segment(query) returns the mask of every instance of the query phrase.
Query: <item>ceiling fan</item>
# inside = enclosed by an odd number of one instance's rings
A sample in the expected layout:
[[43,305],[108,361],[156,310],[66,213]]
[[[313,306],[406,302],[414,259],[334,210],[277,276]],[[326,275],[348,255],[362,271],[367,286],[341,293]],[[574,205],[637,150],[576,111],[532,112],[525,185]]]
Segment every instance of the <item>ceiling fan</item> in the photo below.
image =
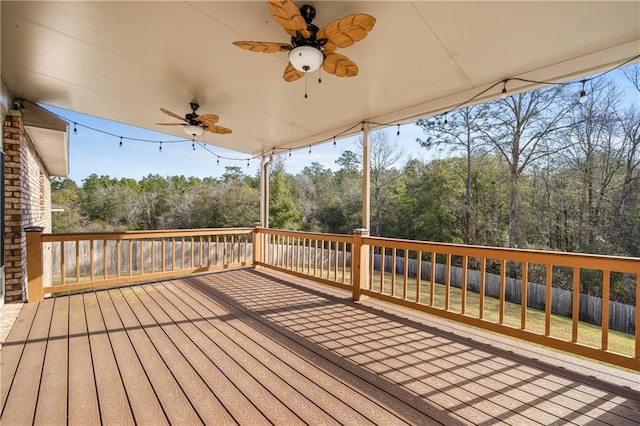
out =
[[291,37],[290,43],[245,41],[237,41],[232,44],[249,51],[267,53],[288,52],[289,62],[283,74],[283,79],[288,82],[296,81],[309,72],[316,71],[321,65],[325,72],[341,77],[352,77],[358,75],[358,68],[356,64],[345,56],[335,52],[337,48],[346,48],[366,37],[373,27],[376,21],[374,17],[364,14],[354,14],[332,21],[323,28],[319,28],[311,22],[317,16],[314,6],[304,5],[298,8],[292,0],[273,1],[268,2],[269,7],[275,19]]
[[184,117],[162,108],[159,109],[167,115],[182,121],[182,123],[155,123],[161,125],[175,126],[179,125],[183,126],[184,131],[189,135],[193,137],[200,136],[206,131],[216,134],[228,134],[232,133],[232,130],[218,125],[219,117],[213,114],[206,114],[198,115],[196,112],[199,107],[198,103],[191,102],[190,105],[192,112],[185,115]]

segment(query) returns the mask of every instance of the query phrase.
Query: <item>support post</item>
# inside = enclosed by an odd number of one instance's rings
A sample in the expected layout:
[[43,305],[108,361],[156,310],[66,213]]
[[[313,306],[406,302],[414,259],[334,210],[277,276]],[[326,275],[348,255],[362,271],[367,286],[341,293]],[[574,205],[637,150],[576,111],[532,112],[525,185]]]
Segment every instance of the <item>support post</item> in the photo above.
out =
[[370,147],[369,143],[370,135],[370,124],[366,121],[363,125],[362,154],[362,169],[363,173],[362,190],[362,228],[370,231],[370,220],[371,188],[370,165]]
[[352,265],[352,287],[353,294],[352,299],[355,301],[361,301],[365,296],[362,295],[361,291],[367,284],[369,252],[369,245],[362,245],[362,236],[366,236],[370,233],[368,229],[361,228],[353,230]]
[[27,303],[35,303],[43,300],[43,268],[42,235],[43,227],[37,226],[33,226],[24,228],[26,235],[27,263]]
[[264,234],[261,233],[261,227],[259,224],[254,226],[253,235],[253,268],[256,268],[261,261],[262,263],[262,241]]
[[269,228],[269,167],[273,160],[272,156],[268,161],[264,155],[262,157],[261,173],[261,177],[260,181],[261,185],[260,191],[261,195],[260,204],[260,223],[263,228]]

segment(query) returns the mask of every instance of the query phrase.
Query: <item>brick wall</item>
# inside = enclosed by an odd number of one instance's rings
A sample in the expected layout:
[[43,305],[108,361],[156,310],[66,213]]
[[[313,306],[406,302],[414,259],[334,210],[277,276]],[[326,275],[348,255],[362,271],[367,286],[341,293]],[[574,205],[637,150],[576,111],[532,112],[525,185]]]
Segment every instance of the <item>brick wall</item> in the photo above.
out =
[[5,154],[5,286],[5,302],[26,300],[26,241],[23,228],[27,226],[44,226],[44,232],[51,232],[50,191],[50,178],[35,148],[23,126],[19,112],[12,112],[5,118],[3,132],[3,142]]

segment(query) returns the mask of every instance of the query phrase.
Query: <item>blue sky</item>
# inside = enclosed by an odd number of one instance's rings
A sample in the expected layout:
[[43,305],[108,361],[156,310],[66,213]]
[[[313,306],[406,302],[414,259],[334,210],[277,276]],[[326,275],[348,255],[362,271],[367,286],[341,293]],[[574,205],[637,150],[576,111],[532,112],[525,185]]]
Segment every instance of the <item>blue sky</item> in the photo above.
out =
[[[51,111],[70,122],[78,123],[76,135],[73,131],[73,124],[70,124],[70,178],[81,185],[83,179],[92,174],[107,175],[113,178],[132,178],[137,180],[150,174],[158,174],[162,176],[183,175],[187,177],[220,177],[225,171],[225,166],[240,166],[246,174],[255,175],[259,169],[259,159],[251,160],[247,169],[248,155],[208,145],[206,150],[197,144],[193,150],[191,141],[176,143],[163,143],[161,153],[157,143],[126,140],[132,138],[158,141],[177,140],[175,136],[151,131],[74,112],[45,105]],[[292,152],[291,157],[285,156],[287,170],[295,174],[314,161],[326,167],[337,169],[335,162],[345,150],[359,151],[357,144],[358,137],[338,139],[335,147],[332,141],[312,147],[310,154],[308,147]],[[396,136],[397,127],[393,126],[387,130],[389,137],[403,149],[405,161],[408,157],[417,158],[433,158],[437,155],[420,147],[415,138],[423,137],[421,129],[414,124],[405,124],[400,127],[400,136]],[[625,101],[638,103],[637,92],[625,78],[620,70],[615,70],[610,74],[625,92]],[[216,154],[221,156],[240,159],[237,161],[221,159],[218,166]],[[123,147],[119,148],[120,136],[124,137]],[[103,131],[94,131],[83,126]],[[106,132],[117,136],[108,135],[101,132]]]

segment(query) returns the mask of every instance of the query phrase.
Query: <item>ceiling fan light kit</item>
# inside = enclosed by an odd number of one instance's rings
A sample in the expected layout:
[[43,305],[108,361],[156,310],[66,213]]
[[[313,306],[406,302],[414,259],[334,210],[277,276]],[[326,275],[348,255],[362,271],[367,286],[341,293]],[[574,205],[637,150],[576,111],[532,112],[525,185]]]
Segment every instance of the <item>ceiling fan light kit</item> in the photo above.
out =
[[339,48],[346,48],[365,38],[375,25],[376,19],[370,15],[362,14],[354,14],[331,21],[322,29],[311,23],[316,16],[315,7],[308,5],[302,5],[299,9],[293,0],[269,0],[268,5],[275,20],[285,31],[290,37],[289,43],[279,42],[237,41],[232,44],[243,49],[254,52],[269,53],[287,52],[289,61],[284,71],[283,78],[286,82],[292,82],[304,77],[306,73],[315,71],[322,67],[325,72],[340,77],[355,77],[358,73],[358,66],[347,57],[335,52]]
[[289,60],[295,69],[302,72],[313,72],[319,69],[324,59],[324,55],[319,49],[309,46],[299,46],[292,49],[289,54]]
[[204,128],[198,125],[184,125],[183,130],[189,135],[195,137],[202,136],[200,135],[204,134],[205,130]]

